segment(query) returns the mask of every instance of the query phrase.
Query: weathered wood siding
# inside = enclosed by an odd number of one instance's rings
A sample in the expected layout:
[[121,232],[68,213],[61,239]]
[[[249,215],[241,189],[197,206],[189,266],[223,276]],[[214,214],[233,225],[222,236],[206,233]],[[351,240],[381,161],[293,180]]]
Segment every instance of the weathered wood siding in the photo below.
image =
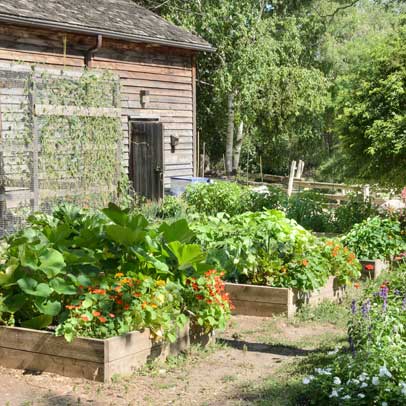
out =
[[[185,50],[170,49],[162,47],[129,43],[117,40],[104,39],[102,49],[96,54],[92,65],[92,69],[106,69],[119,75],[121,82],[123,145],[123,166],[128,170],[129,146],[129,119],[134,118],[157,118],[163,123],[165,152],[165,186],[169,186],[170,176],[193,175],[194,167],[195,102],[194,81],[194,57],[192,52]],[[24,64],[43,64],[49,68],[83,69],[85,51],[95,45],[96,38],[73,34],[67,34],[39,29],[20,27],[3,24],[0,28],[0,69],[12,61]],[[12,100],[15,104],[14,119],[18,118],[21,93],[11,86],[0,89],[0,99],[7,97],[7,104]],[[150,90],[150,104],[143,109],[140,103],[140,90]],[[181,139],[174,153],[170,150],[170,135],[176,135]],[[3,124],[4,136],[7,136],[7,121]]]

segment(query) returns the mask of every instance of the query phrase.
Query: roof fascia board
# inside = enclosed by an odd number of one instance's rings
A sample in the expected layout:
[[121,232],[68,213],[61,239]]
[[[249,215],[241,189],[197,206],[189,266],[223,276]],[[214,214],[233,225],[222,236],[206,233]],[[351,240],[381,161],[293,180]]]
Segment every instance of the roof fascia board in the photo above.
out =
[[214,52],[216,49],[208,45],[202,45],[175,41],[158,38],[152,38],[147,36],[127,34],[88,27],[85,27],[54,22],[31,18],[15,16],[8,16],[0,15],[0,22],[24,25],[35,27],[46,28],[54,30],[60,30],[79,34],[96,35],[101,35],[107,38],[125,40],[131,42],[148,43],[172,47],[207,52]]

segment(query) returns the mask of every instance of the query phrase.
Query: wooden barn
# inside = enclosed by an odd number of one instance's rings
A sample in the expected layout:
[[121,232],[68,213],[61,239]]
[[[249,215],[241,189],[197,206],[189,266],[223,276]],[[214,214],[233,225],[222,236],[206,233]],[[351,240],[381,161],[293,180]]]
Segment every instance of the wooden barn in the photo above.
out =
[[[42,106],[26,93],[24,77],[34,70],[51,72],[68,71],[73,77],[87,70],[112,72],[119,80],[119,100],[114,101],[110,109],[104,109],[103,114],[116,115],[121,121],[122,136],[120,142],[119,153],[122,169],[128,172],[132,185],[138,194],[154,199],[162,196],[164,187],[170,187],[170,178],[174,176],[195,176],[197,157],[196,130],[196,54],[200,51],[212,51],[210,44],[198,37],[168,22],[130,0],[0,0],[0,149],[0,218],[2,204],[8,200],[14,201],[19,191],[28,189],[32,209],[38,209],[41,203],[40,198],[41,179],[39,168],[35,166],[43,146],[35,144],[35,116],[33,122],[34,142],[29,151],[33,163],[30,168],[31,177],[27,185],[13,178],[14,182],[5,183],[7,161],[4,140],[13,140],[14,133],[23,125],[22,106],[30,103],[35,115],[50,114],[49,106]],[[51,114],[68,115],[77,110],[68,106],[56,106]],[[86,109],[88,115],[100,115],[100,108]],[[18,143],[12,143],[14,149],[18,149]]]

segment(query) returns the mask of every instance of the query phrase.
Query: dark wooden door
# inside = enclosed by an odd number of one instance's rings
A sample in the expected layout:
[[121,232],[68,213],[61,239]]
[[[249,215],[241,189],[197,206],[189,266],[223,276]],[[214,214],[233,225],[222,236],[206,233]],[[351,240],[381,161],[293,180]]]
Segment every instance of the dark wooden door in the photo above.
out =
[[130,171],[130,177],[135,192],[139,195],[151,200],[160,200],[163,196],[163,128],[161,123],[155,122],[131,122]]

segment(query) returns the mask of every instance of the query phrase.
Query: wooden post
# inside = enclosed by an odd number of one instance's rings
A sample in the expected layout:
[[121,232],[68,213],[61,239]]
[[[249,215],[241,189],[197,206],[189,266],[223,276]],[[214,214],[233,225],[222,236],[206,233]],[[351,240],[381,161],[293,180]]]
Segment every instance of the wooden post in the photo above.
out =
[[200,146],[200,133],[198,130],[196,133],[197,140],[196,138],[197,159],[196,161],[197,165],[196,172],[195,170],[196,176],[200,176],[201,170],[201,165]]
[[206,176],[205,175],[205,164],[206,148],[206,144],[204,141],[203,146],[203,152],[202,169],[202,177]]
[[[116,192],[118,195],[119,189],[119,183],[121,178],[122,158],[122,149],[123,141],[122,136],[120,136],[117,142],[116,161],[117,159],[116,166],[115,183],[114,187],[116,188]],[[121,103],[120,96],[120,81],[118,78],[115,84],[114,83],[113,96],[113,107],[118,108],[120,108]]]
[[368,185],[364,185],[363,189],[363,193],[364,201],[365,201],[369,200],[370,196],[370,185],[366,184]]
[[36,94],[35,77],[35,73],[33,73],[31,79],[29,95],[32,123],[32,137],[31,168],[31,190],[32,194],[31,201],[31,208],[34,212],[39,210],[39,199],[40,195],[39,186],[39,136],[38,119],[35,113]]
[[260,156],[260,173],[261,181],[263,184],[264,180],[263,171],[262,156]]
[[288,196],[289,198],[292,194],[293,190],[295,173],[297,165],[297,163],[296,161],[292,161],[291,166],[289,179],[288,188]]
[[304,161],[300,160],[299,161],[297,168],[296,177],[297,179],[301,179],[303,174],[304,166]]
[[5,177],[5,173],[3,153],[2,138],[2,119],[1,108],[0,111],[0,237],[5,230],[6,226],[5,222],[6,220],[6,213],[7,209],[6,202]]
[[197,74],[196,57],[193,53],[192,60],[192,112],[193,116],[192,120],[193,126],[193,137],[192,141],[193,147],[193,175],[196,176],[198,172],[197,173],[197,168],[199,157],[198,153],[197,134],[197,89],[196,85],[197,79]]

